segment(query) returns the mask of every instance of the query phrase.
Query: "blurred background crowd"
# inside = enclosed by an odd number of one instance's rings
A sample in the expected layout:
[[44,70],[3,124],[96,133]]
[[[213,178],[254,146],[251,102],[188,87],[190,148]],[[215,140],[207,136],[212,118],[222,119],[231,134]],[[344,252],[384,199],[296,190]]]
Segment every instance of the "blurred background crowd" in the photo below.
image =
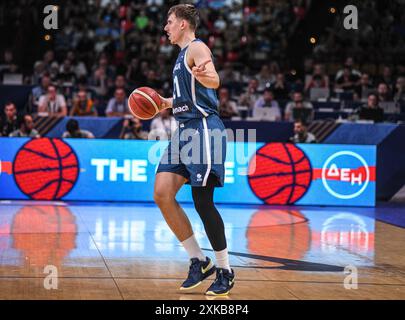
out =
[[[309,0],[203,1],[192,1],[200,9],[201,23],[197,34],[212,50],[221,80],[221,86],[218,90],[220,117],[232,120],[301,121],[302,126],[320,118],[338,121],[402,121],[405,109],[405,5],[402,1],[354,0],[349,3],[358,7],[359,21],[357,30],[346,30],[343,25],[345,2]],[[0,135],[37,136],[33,123],[33,115],[64,116],[124,117],[128,114],[126,99],[135,87],[144,86],[155,88],[162,96],[171,96],[172,68],[179,50],[170,44],[163,30],[168,9],[179,1],[148,0],[140,1],[118,0],[85,0],[57,1],[59,30],[44,30],[43,23],[45,2],[29,0],[12,1],[6,0],[0,4],[0,34],[2,38],[0,50],[0,81],[4,86],[18,84],[31,87],[25,102],[3,101],[1,107]],[[132,119],[124,122],[121,138],[142,139],[146,137],[141,121]],[[166,112],[154,120],[153,126],[169,129],[174,125],[170,113]]]

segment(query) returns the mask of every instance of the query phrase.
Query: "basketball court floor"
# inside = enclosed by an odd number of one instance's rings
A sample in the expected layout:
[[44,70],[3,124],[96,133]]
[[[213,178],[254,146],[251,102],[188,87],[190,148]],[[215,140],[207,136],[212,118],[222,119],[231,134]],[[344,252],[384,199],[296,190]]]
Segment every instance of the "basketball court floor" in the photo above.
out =
[[[34,202],[20,201],[0,201],[0,299],[173,299],[177,300],[214,299],[203,295],[211,280],[207,281],[190,293],[185,293],[178,290],[188,271],[188,259],[186,253],[168,228],[156,206],[151,204]],[[224,219],[232,266],[237,276],[235,286],[229,297],[215,299],[405,299],[405,207],[387,204],[371,208],[313,207],[219,206]],[[207,255],[214,257],[197,214],[190,204],[186,204],[185,208],[195,229],[196,236]],[[51,272],[53,276],[57,275],[56,289],[51,289],[45,285]]]

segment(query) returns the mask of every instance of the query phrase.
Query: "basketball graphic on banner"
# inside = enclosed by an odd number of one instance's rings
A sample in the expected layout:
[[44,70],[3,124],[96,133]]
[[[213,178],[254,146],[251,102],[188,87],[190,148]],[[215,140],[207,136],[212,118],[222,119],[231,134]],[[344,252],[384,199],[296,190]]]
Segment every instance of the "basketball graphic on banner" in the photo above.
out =
[[312,169],[310,161],[303,151],[295,145],[282,143],[269,143],[259,149],[251,160],[249,167],[248,181],[253,193],[267,204],[293,204],[301,198],[309,188],[312,180]]
[[16,155],[13,164],[13,171],[16,184],[23,193],[32,199],[39,200],[55,200],[60,199],[68,193],[72,189],[76,182],[78,177],[79,171],[78,159],[72,148],[66,143],[59,139],[42,138],[31,140],[22,146]]

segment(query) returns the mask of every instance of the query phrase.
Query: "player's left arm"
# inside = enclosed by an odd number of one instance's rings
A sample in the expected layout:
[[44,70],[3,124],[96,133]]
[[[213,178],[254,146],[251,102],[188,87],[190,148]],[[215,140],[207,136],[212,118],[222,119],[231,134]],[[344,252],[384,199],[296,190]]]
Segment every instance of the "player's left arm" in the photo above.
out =
[[212,55],[210,49],[202,42],[194,42],[190,44],[188,52],[187,61],[192,70],[192,72],[196,79],[203,85],[208,88],[216,89],[220,86],[220,81],[219,76],[216,70],[212,59]]

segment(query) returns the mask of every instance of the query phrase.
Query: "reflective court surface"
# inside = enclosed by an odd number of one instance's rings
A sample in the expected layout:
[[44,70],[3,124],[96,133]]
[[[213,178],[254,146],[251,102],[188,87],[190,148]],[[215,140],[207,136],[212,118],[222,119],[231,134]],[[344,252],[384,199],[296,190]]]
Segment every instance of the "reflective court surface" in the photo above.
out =
[[[178,300],[201,299],[214,299],[203,294],[212,281],[213,276],[191,292],[185,293],[178,290],[188,271],[188,256],[166,224],[157,207],[151,204],[35,202],[21,201],[1,201],[0,209],[0,299],[174,299]],[[372,208],[232,206],[217,206],[224,219],[231,265],[236,274],[235,286],[228,297],[215,299],[405,299],[405,207],[382,205]],[[189,203],[183,205],[192,223],[196,237],[207,256],[215,258],[198,215]]]

